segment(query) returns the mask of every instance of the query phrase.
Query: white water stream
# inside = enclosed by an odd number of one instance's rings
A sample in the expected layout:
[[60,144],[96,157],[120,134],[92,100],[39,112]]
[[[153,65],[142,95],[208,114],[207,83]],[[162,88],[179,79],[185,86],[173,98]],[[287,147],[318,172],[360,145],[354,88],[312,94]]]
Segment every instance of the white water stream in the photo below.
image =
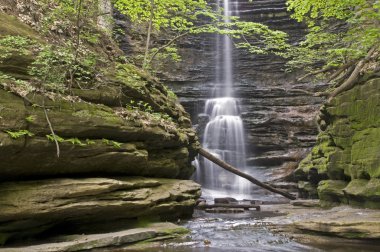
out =
[[[222,87],[220,92],[216,92],[220,95],[207,100],[205,106],[204,114],[208,115],[209,121],[205,129],[202,143],[204,148],[208,149],[211,153],[241,170],[244,171],[246,167],[245,136],[242,120],[240,116],[240,112],[238,100],[234,98],[233,85],[233,58],[232,56],[233,46],[232,42],[228,36],[224,35],[223,37],[218,36],[215,47],[216,59],[217,86]],[[238,198],[248,196],[251,186],[248,181],[225,171],[208,160],[202,158],[194,163],[197,167],[197,171],[195,175],[195,180],[201,184],[205,192],[217,192],[218,196],[233,196]],[[238,14],[237,1],[223,0],[223,12],[225,16],[224,22],[229,23],[231,14]],[[221,6],[222,0],[217,3]]]

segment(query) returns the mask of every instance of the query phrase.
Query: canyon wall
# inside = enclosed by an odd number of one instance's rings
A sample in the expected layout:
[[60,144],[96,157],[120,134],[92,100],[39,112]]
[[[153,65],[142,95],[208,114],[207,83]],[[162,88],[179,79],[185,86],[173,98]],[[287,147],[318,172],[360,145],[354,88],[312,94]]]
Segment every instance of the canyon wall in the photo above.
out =
[[[189,179],[195,168],[191,165],[198,147],[197,134],[192,128],[189,116],[178,102],[174,94],[167,87],[132,64],[114,60],[123,54],[112,40],[101,32],[101,41],[93,47],[99,57],[107,55],[107,63],[98,71],[104,75],[95,79],[92,87],[74,86],[66,93],[49,88],[49,82],[44,78],[31,74],[30,68],[38,56],[36,46],[62,46],[62,36],[52,38],[21,21],[35,6],[38,11],[40,6],[25,0],[25,5],[6,5],[9,14],[0,13],[0,39],[34,41],[26,44],[25,48],[11,47],[11,53],[3,53],[0,64],[0,245],[56,234],[90,233],[116,230],[129,228],[133,222],[149,219],[168,221],[183,216],[191,216],[196,200],[200,195],[200,186]],[[0,48],[2,52],[7,49],[3,43]]]
[[[310,94],[323,88],[323,84],[313,83],[297,83],[295,74],[289,74],[285,72],[285,60],[274,55],[253,55],[242,49],[234,49],[233,54],[234,94],[239,100],[241,108],[241,115],[243,119],[247,137],[248,164],[254,166],[264,166],[281,167],[280,174],[288,167],[294,168],[299,160],[305,155],[306,150],[314,145],[318,131],[315,121],[316,114],[323,100]],[[203,111],[206,100],[211,97],[221,88],[221,84],[216,81],[218,73],[224,69],[217,65],[216,42],[219,36],[207,34],[205,35],[189,37],[180,42],[180,53],[182,57],[182,62],[175,64],[162,64],[161,71],[157,74],[169,84],[179,97],[182,104],[191,115],[193,123],[198,125],[198,132],[200,136],[208,119],[203,116],[198,116]],[[250,2],[246,0],[238,0],[239,14],[242,20],[259,22],[267,25],[271,28],[286,32],[289,36],[290,43],[296,44],[305,36],[305,26],[291,19],[290,14],[286,10],[285,0],[261,0]]]
[[319,119],[319,124],[321,129],[316,146],[312,150],[310,154],[301,163],[295,174],[304,197],[319,197],[323,204],[328,205],[344,203],[356,206],[371,208],[380,208],[379,200],[380,196],[380,78],[375,78],[358,84],[354,88],[341,94],[322,107]]

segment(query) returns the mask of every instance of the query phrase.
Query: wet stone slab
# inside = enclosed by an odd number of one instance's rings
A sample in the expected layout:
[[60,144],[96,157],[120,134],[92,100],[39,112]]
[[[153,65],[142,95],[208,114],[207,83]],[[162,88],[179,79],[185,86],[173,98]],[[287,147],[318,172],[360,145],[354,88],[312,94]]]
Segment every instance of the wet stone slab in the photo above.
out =
[[171,223],[156,223],[144,228],[138,228],[115,232],[100,234],[80,235],[63,236],[55,239],[57,240],[55,241],[37,245],[23,246],[4,248],[0,248],[0,252],[55,252],[78,251],[89,251],[95,249],[114,247],[130,244],[151,239],[155,239],[168,237],[173,238],[184,234],[189,231],[185,228],[181,227]]

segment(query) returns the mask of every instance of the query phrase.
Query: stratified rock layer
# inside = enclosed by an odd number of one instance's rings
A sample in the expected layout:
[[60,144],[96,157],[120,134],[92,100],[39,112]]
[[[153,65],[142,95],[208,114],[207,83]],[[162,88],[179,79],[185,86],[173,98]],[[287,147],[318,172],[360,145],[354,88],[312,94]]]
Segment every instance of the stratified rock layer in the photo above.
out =
[[[187,180],[195,170],[191,164],[199,144],[188,114],[178,102],[176,96],[157,80],[131,64],[116,63],[113,54],[121,53],[107,36],[104,43],[110,42],[105,49],[100,42],[96,52],[110,56],[107,65],[101,65],[101,74],[88,89],[76,85],[67,94],[44,90],[30,81],[36,76],[30,76],[29,66],[36,59],[36,53],[31,50],[24,52],[16,51],[3,57],[0,63],[1,77],[0,88],[0,245],[49,234],[99,232],[107,225],[107,232],[127,229],[129,224],[137,218],[169,220],[182,216],[189,216],[200,193],[200,186]],[[14,17],[0,12],[0,38],[7,35],[17,35],[40,41],[51,41]],[[24,1],[31,6],[37,2]],[[29,55],[26,60],[23,54]]]
[[[248,166],[282,167],[280,174],[282,175],[296,166],[305,154],[315,143],[318,132],[314,118],[324,99],[311,95],[324,87],[313,83],[295,83],[294,74],[285,73],[285,60],[274,55],[253,55],[242,49],[233,48],[233,58],[234,96],[239,102],[246,135]],[[180,42],[180,51],[183,62],[175,64],[164,64],[160,61],[161,72],[159,76],[168,82],[180,98],[181,103],[191,115],[193,123],[198,124],[198,131],[200,138],[208,119],[198,114],[203,113],[206,100],[219,94],[223,87],[218,81],[218,75],[224,71],[222,64],[218,61],[222,56],[217,54],[217,36],[208,34],[202,34],[195,37],[189,37]],[[238,1],[239,11],[238,15],[245,21],[252,21],[266,24],[271,28],[286,32],[289,36],[289,43],[296,44],[301,41],[305,33],[305,27],[291,18],[286,9],[285,0],[261,0],[257,1]],[[218,51],[223,54],[223,49]],[[230,2],[235,4],[235,0]]]
[[148,240],[172,238],[176,238],[189,232],[184,228],[168,222],[163,223],[156,223],[146,226],[148,227],[136,228],[115,232],[99,234],[60,236],[58,241],[46,243],[47,244],[35,245],[17,246],[9,248],[0,248],[0,252],[17,252],[21,251],[26,252],[57,252],[92,251],[100,249],[96,251],[111,250],[106,248],[109,247],[125,246],[134,243]]
[[357,206],[376,208],[380,208],[380,110],[380,79],[372,79],[356,86],[352,89],[339,95],[321,109],[319,123],[328,126],[318,137],[318,143],[306,159],[302,161],[295,173],[298,180],[309,180],[316,188],[318,185],[318,192],[320,199],[326,203],[346,203]]
[[[341,206],[330,209],[325,209],[314,207],[280,205],[274,205],[270,206],[262,206],[262,211],[277,211],[286,215],[284,216],[264,219],[266,221],[273,224],[273,228],[278,229],[275,231],[280,231],[291,232],[294,238],[310,242],[316,241],[315,244],[317,244],[319,239],[324,238],[321,236],[330,236],[337,240],[337,237],[352,239],[354,240],[343,240],[342,244],[348,244],[353,241],[361,239],[369,243],[371,240],[378,242],[380,239],[380,215],[379,211],[371,209],[362,209],[352,208],[348,206]],[[334,244],[335,240],[329,240],[329,242]],[[312,235],[318,235],[313,238]]]
[[[46,177],[81,174],[117,174],[177,178],[186,178],[190,176],[193,170],[190,162],[194,153],[192,145],[196,143],[196,137],[191,128],[182,127],[176,123],[168,120],[156,119],[148,113],[141,113],[113,108],[81,101],[73,103],[60,98],[53,102],[46,99],[45,106],[49,108],[47,112],[55,133],[62,138],[59,143],[61,154],[59,159],[56,155],[56,147],[54,142],[48,140],[46,136],[51,134],[43,109],[25,103],[21,97],[0,89],[1,104],[0,139],[0,180],[6,180],[42,176]],[[33,137],[22,136],[12,140],[11,132],[17,132],[21,130],[27,130],[32,133]],[[29,99],[36,104],[41,104],[42,96],[34,95]],[[28,121],[28,117],[33,119]]]
[[51,179],[31,181],[0,183],[0,203],[1,207],[0,220],[0,241],[15,238],[30,237],[33,233],[37,234],[52,227],[59,225],[64,225],[74,229],[83,226],[99,225],[116,221],[127,221],[134,218],[152,216],[166,220],[171,220],[185,215],[189,216],[192,212],[192,207],[200,193],[200,187],[193,181],[164,179],[154,179],[127,177],[122,177],[113,179],[99,178],[67,179]]

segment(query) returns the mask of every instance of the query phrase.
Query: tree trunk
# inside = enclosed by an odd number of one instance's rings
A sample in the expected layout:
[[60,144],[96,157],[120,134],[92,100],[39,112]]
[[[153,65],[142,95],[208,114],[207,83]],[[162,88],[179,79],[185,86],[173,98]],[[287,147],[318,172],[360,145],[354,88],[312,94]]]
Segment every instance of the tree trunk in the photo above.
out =
[[240,171],[229,164],[217,158],[207,151],[205,149],[201,148],[200,150],[199,148],[199,154],[209,160],[218,165],[222,168],[228,171],[246,179],[255,184],[265,189],[270,191],[281,195],[289,199],[294,200],[297,198],[293,195],[289,193],[272,187],[268,185],[263,183],[251,176],[247,174]]
[[330,100],[339,94],[352,88],[355,84],[359,76],[360,72],[365,64],[369,61],[371,57],[376,50],[377,46],[373,46],[369,51],[366,57],[360,61],[359,62],[355,67],[355,68],[348,79],[341,85],[333,91],[329,98],[329,100]]
[[152,29],[153,25],[154,11],[154,0],[150,0],[151,6],[150,18],[148,26],[147,37],[145,51],[144,59],[143,64],[143,68],[146,69],[147,65],[148,61],[147,63],[149,53],[149,49],[151,37]]
[[335,72],[334,72],[326,82],[329,83],[337,78],[342,73],[348,68],[349,68],[353,65],[354,65],[355,62],[352,61],[342,66]]

